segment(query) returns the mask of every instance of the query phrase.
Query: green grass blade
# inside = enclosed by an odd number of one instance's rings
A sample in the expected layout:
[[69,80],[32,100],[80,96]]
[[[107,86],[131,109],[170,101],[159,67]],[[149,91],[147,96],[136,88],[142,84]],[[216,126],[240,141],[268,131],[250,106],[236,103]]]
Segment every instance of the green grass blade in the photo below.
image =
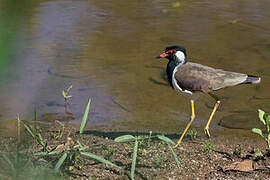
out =
[[267,143],[268,145],[268,149],[270,149],[270,134],[268,134]]
[[83,149],[83,146],[78,139],[77,142],[81,149],[82,147]]
[[45,152],[38,152],[33,154],[35,155],[33,156],[45,156],[49,153]]
[[84,133],[83,132],[83,130],[86,124],[88,118],[89,108],[90,110],[91,99],[89,99],[88,103],[85,110],[84,116],[83,116],[80,128],[80,134]]
[[172,147],[171,147],[169,143],[167,143],[174,158],[176,162],[178,169],[180,169],[180,163],[177,156],[174,151]]
[[47,143],[43,138],[41,134],[39,132],[37,135],[38,139],[38,142],[42,145],[44,149],[46,149]]
[[20,139],[21,135],[19,134],[21,134],[20,129],[21,131],[21,121],[18,113],[17,118],[17,136],[19,143],[20,141],[21,137]]
[[11,161],[7,156],[6,154],[2,154],[2,157],[6,160],[13,172],[15,172],[16,171],[14,165]]
[[64,162],[67,157],[67,153],[65,152],[58,161],[56,165],[55,166],[54,171],[57,172],[58,172],[60,168]]
[[68,93],[73,87],[73,85],[70,85],[67,90]]
[[134,180],[135,171],[136,163],[137,154],[138,146],[138,141],[136,138],[135,141],[133,152],[132,160],[131,173],[131,179]]
[[113,141],[118,142],[123,142],[134,141],[135,139],[135,137],[131,135],[122,135],[124,136],[120,136],[114,139],[116,140]]
[[90,158],[98,161],[102,163],[110,165],[115,167],[119,167],[118,166],[107,160],[101,157],[96,155],[89,152],[80,152],[81,155],[86,156]]
[[36,133],[37,127],[37,112],[35,107],[34,114],[34,129]]
[[257,134],[261,136],[262,137],[264,137],[262,130],[257,128],[252,128],[252,132]]
[[259,119],[265,126],[266,124],[266,122],[264,118],[265,112],[263,110],[259,109],[258,110],[259,115]]
[[66,97],[66,93],[63,89],[62,94],[62,95],[65,99]]
[[56,150],[49,152],[48,155],[53,155],[61,153],[60,152]]
[[33,132],[31,127],[25,124],[24,125],[24,126],[28,133],[35,139],[36,139],[36,138]]
[[165,141],[165,142],[170,144],[175,145],[175,144],[170,138],[166,137],[163,135],[157,135],[157,136],[160,140]]

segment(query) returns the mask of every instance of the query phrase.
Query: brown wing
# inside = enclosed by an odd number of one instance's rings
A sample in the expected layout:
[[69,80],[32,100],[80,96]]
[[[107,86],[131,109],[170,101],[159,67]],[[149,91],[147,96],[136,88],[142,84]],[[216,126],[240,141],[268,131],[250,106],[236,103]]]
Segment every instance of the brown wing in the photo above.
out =
[[179,86],[184,89],[192,91],[198,91],[209,92],[213,90],[217,90],[225,87],[232,86],[239,84],[245,81],[247,77],[247,75],[245,74],[226,71],[220,69],[216,69],[198,64],[189,62],[179,67],[178,68],[176,75],[175,73],[175,78],[176,78]]

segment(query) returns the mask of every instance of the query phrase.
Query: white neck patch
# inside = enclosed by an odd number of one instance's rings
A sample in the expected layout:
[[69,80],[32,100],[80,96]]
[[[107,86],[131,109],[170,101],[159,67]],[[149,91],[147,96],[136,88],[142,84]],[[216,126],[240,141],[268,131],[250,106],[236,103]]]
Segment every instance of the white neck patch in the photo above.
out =
[[181,64],[185,62],[185,54],[181,51],[177,51],[175,54],[176,57],[178,62]]
[[183,89],[179,86],[177,81],[175,77],[176,72],[178,71],[178,67],[179,67],[183,64],[180,64],[176,66],[173,72],[172,77],[172,82],[173,86],[176,91],[183,92],[188,94],[192,94],[192,92],[188,90]]

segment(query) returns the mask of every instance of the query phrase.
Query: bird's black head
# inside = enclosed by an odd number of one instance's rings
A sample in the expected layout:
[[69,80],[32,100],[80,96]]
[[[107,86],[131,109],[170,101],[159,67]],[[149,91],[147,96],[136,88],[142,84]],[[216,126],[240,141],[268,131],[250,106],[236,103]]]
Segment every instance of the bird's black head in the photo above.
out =
[[172,45],[174,46],[169,46],[165,48],[165,52],[156,57],[157,58],[166,58],[170,61],[172,60],[177,62],[177,64],[185,64],[187,62],[187,58],[186,49],[184,47],[176,45]]

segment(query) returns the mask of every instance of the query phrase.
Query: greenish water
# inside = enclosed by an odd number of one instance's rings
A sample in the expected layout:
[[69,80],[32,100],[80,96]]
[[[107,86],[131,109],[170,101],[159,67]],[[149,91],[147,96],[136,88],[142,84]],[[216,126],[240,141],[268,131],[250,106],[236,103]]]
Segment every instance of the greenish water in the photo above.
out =
[[[165,73],[166,61],[154,59],[167,45],[178,44],[186,47],[188,51],[188,60],[218,68],[262,76],[262,83],[258,85],[244,85],[218,91],[217,95],[224,97],[222,104],[213,121],[210,128],[214,128],[218,125],[230,128],[241,128],[248,129],[258,125],[257,109],[261,108],[270,113],[269,93],[270,83],[269,71],[270,49],[270,2],[266,0],[257,1],[247,0],[235,1],[231,0],[199,1],[180,1],[179,7],[174,6],[171,1],[166,0],[126,1],[122,0],[116,1],[79,0],[75,1],[61,0],[56,1],[52,0],[18,1],[0,0],[0,9],[0,120],[13,119],[18,112],[22,119],[32,119],[36,108],[39,119],[61,119],[71,123],[79,123],[89,97],[92,98],[91,110],[88,125],[122,126],[136,130],[168,132],[178,132],[187,121],[189,117],[190,108],[188,99],[171,89],[165,79]],[[193,126],[204,126],[214,103],[208,96],[201,96],[196,102],[196,119]],[[61,90],[67,87],[73,83],[71,103],[67,110],[76,120],[65,113],[64,103]]]

